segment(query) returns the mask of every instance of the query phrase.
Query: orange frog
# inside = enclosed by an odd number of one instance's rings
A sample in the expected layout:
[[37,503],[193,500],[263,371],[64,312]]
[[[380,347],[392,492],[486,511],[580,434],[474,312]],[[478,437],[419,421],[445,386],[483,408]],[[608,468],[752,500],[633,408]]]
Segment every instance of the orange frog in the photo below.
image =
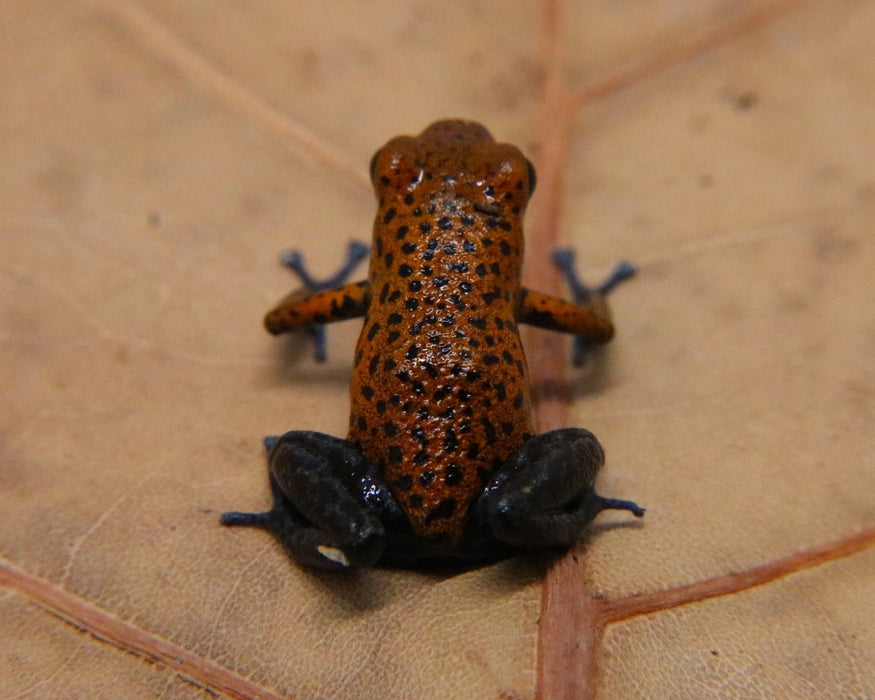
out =
[[641,517],[643,509],[631,502],[600,497],[592,488],[605,454],[591,432],[573,427],[534,435],[528,372],[517,322],[579,335],[583,342],[606,343],[614,333],[604,294],[632,271],[624,264],[598,289],[585,289],[570,273],[581,303],[570,303],[520,286],[524,242],[521,219],[536,182],[533,166],[514,145],[496,143],[484,126],[467,121],[446,120],[434,123],[416,137],[403,136],[390,140],[372,159],[371,176],[378,200],[368,280],[310,294],[292,293],[264,318],[271,334],[364,315],[364,323],[354,356],[348,438],[297,430],[266,440],[274,505],[268,513],[224,513],[222,524],[259,526],[273,532],[301,563],[337,570],[379,564],[402,566],[439,561],[488,561],[519,550],[568,548],[588,524],[603,509],[625,509]]

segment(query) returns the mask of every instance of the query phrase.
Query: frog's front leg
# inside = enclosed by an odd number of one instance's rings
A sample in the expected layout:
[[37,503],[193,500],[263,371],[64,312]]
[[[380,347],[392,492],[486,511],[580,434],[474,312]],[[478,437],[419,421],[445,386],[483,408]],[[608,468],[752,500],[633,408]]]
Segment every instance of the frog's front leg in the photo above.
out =
[[[310,274],[304,262],[303,253],[295,250],[285,251],[281,256],[281,262],[301,279],[304,288],[288,295],[265,317],[265,324],[270,333],[277,334],[296,328],[305,327],[314,339],[314,354],[317,362],[324,362],[326,358],[326,337],[324,323],[364,315],[369,297],[369,290],[366,282],[343,286],[354,269],[368,253],[368,246],[354,241],[349,244],[345,261],[339,270],[329,277],[318,280]],[[319,321],[308,320],[313,318],[324,319]]]
[[[572,248],[554,250],[552,257],[554,262],[563,274],[570,288],[574,302],[581,307],[593,304],[604,306],[605,296],[618,285],[634,276],[637,272],[636,267],[628,262],[620,262],[603,282],[595,287],[591,287],[583,283],[576,271],[575,253]],[[573,363],[578,366],[582,365],[594,342],[586,333],[579,334],[574,338],[573,355]]]
[[264,319],[264,325],[271,334],[277,335],[298,328],[305,328],[313,325],[348,319],[364,315],[370,302],[371,294],[369,282],[361,281],[337,288],[309,294],[299,290],[288,295],[279,302],[276,307],[267,313]]
[[264,513],[227,512],[220,518],[223,525],[246,525],[264,528],[279,538],[297,560],[303,564],[330,569],[346,569],[372,565],[381,557],[386,543],[386,529],[402,519],[399,508],[372,463],[366,459],[352,443],[339,438],[311,431],[291,431],[278,438],[268,438],[270,480],[274,498],[273,509]]
[[632,502],[602,497],[594,491],[594,481],[604,461],[603,449],[593,434],[584,429],[568,428],[553,431],[532,437],[501,466],[476,503],[477,518],[497,539],[520,549],[553,548],[568,548],[577,541],[585,528],[603,509],[619,509],[631,511],[637,517],[643,516],[645,510]]
[[582,364],[588,350],[595,344],[607,343],[613,336],[614,329],[606,296],[615,286],[635,275],[635,268],[629,263],[620,263],[605,281],[594,287],[585,286],[576,275],[573,250],[559,250],[554,253],[554,260],[563,272],[570,285],[574,301],[568,301],[525,288],[521,289],[517,302],[516,317],[521,322],[547,329],[575,334],[574,361],[576,365]]

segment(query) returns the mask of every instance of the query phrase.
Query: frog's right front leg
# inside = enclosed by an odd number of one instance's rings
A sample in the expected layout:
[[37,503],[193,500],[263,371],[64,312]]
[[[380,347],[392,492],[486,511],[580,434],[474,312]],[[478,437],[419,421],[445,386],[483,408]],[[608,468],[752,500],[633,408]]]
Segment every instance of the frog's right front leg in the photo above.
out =
[[346,569],[373,565],[382,556],[386,543],[386,526],[391,528],[403,517],[397,504],[373,464],[350,442],[330,435],[309,431],[291,431],[278,438],[268,438],[270,480],[274,498],[273,509],[264,513],[227,512],[220,518],[223,525],[246,525],[264,528],[279,538],[301,564],[331,569]]

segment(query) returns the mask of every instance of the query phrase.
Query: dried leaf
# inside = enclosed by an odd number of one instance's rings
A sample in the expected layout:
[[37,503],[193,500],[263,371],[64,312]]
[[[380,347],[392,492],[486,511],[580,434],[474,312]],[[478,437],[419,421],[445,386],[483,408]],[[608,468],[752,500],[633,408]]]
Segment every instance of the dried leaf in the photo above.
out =
[[[240,697],[626,697],[875,696],[873,467],[875,410],[875,240],[873,3],[775,0],[625,3],[409,3],[151,2],[9,3],[0,12],[3,172],[0,194],[0,440],[0,580],[3,584],[0,695],[7,697],[133,696],[200,697],[206,691]],[[374,206],[365,171],[372,150],[397,133],[415,133],[442,116],[472,117],[530,153],[540,173],[530,221],[527,282],[559,290],[546,253],[556,243],[575,245],[585,273],[596,278],[621,257],[639,262],[641,275],[614,294],[618,340],[581,373],[556,362],[567,340],[534,331],[527,336],[541,394],[540,423],[588,426],[609,452],[599,490],[646,505],[645,522],[630,525],[622,514],[601,517],[577,551],[549,570],[525,558],[454,576],[374,570],[347,577],[300,570],[264,532],[220,528],[222,510],[268,505],[261,436],[299,427],[343,435],[354,322],[331,329],[329,363],[316,366],[302,337],[279,342],[259,330],[262,312],[293,285],[275,258],[283,247],[302,248],[315,271],[332,271],[348,240],[368,238]]]

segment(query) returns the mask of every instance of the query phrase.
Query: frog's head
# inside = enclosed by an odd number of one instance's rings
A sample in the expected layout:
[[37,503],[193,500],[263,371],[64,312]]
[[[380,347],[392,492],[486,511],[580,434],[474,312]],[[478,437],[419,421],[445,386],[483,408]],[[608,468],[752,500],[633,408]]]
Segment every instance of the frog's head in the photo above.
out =
[[521,218],[535,186],[535,171],[530,161],[514,145],[496,142],[486,128],[476,122],[454,119],[434,122],[416,137],[402,136],[392,139],[375,154],[371,162],[371,177],[378,197],[383,201],[401,199],[405,204],[426,207],[431,203],[455,203],[460,212],[507,220]]

